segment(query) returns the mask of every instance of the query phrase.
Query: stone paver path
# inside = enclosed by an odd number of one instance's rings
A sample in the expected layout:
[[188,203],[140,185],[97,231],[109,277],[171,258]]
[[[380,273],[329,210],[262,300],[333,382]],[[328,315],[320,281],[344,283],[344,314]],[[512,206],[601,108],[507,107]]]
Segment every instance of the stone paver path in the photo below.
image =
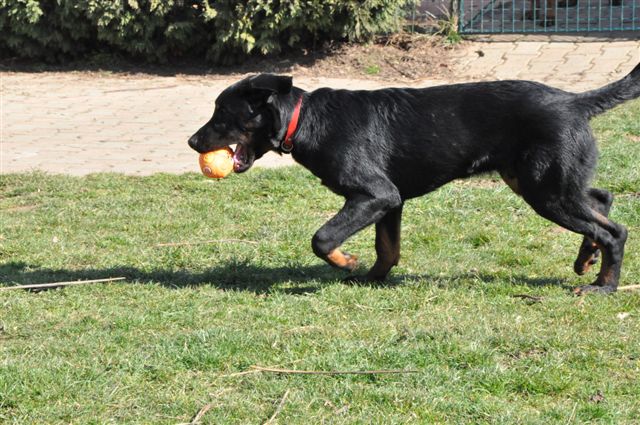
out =
[[[179,173],[198,170],[196,153],[190,150],[186,144],[187,138],[211,117],[215,96],[239,77],[205,76],[180,76],[170,77],[143,75],[126,76],[79,73],[1,73],[2,86],[0,134],[0,173],[40,170],[77,175],[107,171],[144,175],[159,172]],[[454,82],[499,79],[532,79],[569,90],[580,91],[598,87],[623,76],[640,61],[640,40],[587,42],[565,41],[548,41],[469,42],[455,53],[453,66],[457,77]],[[322,87],[371,89],[390,86],[405,86],[422,87],[454,81],[421,80],[409,82],[298,77],[293,82],[306,90]],[[255,166],[276,166],[292,164],[290,157],[270,154],[257,162]]]

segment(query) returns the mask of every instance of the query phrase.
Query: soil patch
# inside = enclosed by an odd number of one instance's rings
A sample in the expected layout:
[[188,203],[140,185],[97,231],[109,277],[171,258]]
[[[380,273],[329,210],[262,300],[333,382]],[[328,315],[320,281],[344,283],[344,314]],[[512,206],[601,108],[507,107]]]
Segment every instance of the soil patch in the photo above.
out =
[[320,50],[306,52],[276,61],[272,60],[262,61],[256,64],[250,63],[245,66],[245,72],[253,72],[261,69],[265,72],[281,72],[299,75],[340,78],[376,78],[388,80],[448,79],[454,76],[451,67],[451,54],[461,46],[445,44],[442,37],[436,36],[396,34],[388,37],[379,37],[373,43],[365,44],[340,43],[326,46]]
[[337,78],[376,79],[391,81],[407,81],[425,79],[452,79],[451,54],[461,48],[462,43],[455,45],[446,44],[443,37],[431,35],[400,33],[389,36],[379,37],[369,44],[331,43],[314,50],[306,50],[266,57],[252,56],[242,64],[231,66],[203,66],[194,62],[163,66],[140,64],[109,58],[99,57],[94,60],[54,66],[20,61],[4,60],[0,62],[0,72],[31,72],[36,73],[59,72],[78,72],[90,76],[93,72],[102,76],[106,73],[118,74],[121,78],[131,74],[138,78],[146,74],[157,76],[193,75],[218,78],[222,76],[232,76],[264,72],[291,74],[298,76]]

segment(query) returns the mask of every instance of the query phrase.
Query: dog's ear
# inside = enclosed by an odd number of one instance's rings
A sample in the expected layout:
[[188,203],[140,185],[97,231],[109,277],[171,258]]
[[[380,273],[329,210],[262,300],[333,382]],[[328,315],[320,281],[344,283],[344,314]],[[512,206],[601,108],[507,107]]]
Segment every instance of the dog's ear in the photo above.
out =
[[280,141],[284,137],[286,130],[282,125],[281,111],[279,95],[285,95],[291,93],[292,89],[292,77],[288,76],[282,76],[271,74],[260,74],[253,77],[250,77],[248,81],[250,89],[255,90],[254,95],[260,98],[259,101],[264,102],[269,112],[270,112],[272,133],[269,138],[274,149],[279,147]]
[[288,76],[283,76],[271,74],[260,74],[250,78],[250,87],[253,89],[266,90],[273,93],[286,94],[290,92],[292,88],[292,77]]

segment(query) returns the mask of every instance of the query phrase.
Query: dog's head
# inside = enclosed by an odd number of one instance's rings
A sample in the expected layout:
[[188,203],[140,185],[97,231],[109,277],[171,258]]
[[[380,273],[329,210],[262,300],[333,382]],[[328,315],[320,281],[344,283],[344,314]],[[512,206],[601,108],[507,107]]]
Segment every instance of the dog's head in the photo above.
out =
[[287,76],[281,76],[269,74],[262,74],[246,78],[230,86],[221,93],[215,102],[215,108],[212,118],[191,137],[188,142],[189,146],[198,152],[203,153],[225,147],[230,145],[237,144],[233,157],[234,161],[234,171],[238,173],[248,170],[253,164],[254,160],[260,158],[268,151],[277,148],[282,131],[282,123],[280,107],[284,99],[291,96],[292,88],[292,78]]

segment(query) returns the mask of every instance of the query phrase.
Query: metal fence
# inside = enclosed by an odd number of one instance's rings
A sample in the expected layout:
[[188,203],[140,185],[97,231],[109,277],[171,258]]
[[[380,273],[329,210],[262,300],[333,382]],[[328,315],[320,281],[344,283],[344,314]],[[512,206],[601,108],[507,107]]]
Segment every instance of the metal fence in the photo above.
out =
[[461,33],[533,33],[619,31],[640,31],[640,0],[459,0],[459,24]]

